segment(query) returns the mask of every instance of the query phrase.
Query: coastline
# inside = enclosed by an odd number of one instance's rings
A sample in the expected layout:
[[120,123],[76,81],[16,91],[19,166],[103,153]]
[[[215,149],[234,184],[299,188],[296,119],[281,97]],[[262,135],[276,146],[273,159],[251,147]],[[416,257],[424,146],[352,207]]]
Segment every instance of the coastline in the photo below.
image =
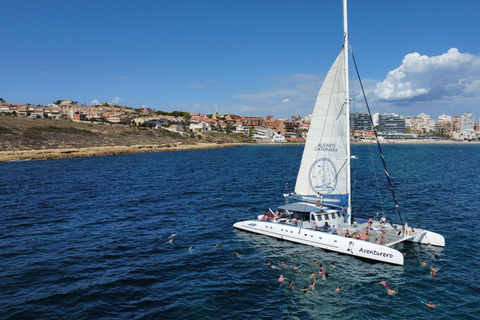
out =
[[[380,141],[380,144],[407,144],[436,145],[479,145],[480,141],[466,141],[444,140],[431,140],[411,139],[407,139],[409,140],[403,139],[405,140],[386,140]],[[356,140],[351,142],[353,144],[376,144],[376,140]]]
[[[145,145],[123,146],[90,147],[88,148],[68,148],[52,149],[30,150],[0,151],[0,162],[38,160],[57,159],[99,156],[127,154],[176,151],[224,148],[245,145],[292,145],[289,143],[262,143],[257,142],[256,144],[240,143],[209,143],[183,144],[179,143],[170,145]],[[462,141],[442,140],[438,141],[424,140],[401,140],[399,141],[382,141],[381,144],[396,144],[400,145],[404,144],[429,145],[480,145],[480,141]],[[375,144],[377,142],[369,140],[364,141],[352,141],[352,144],[359,145]]]
[[82,148],[45,149],[39,150],[32,150],[0,151],[0,162],[38,160],[57,159],[99,156],[156,152],[178,151],[202,149],[213,149],[239,146],[240,145],[245,145],[241,143],[224,143],[220,144],[216,143],[200,143],[196,144],[173,144],[169,146],[151,145],[119,146],[96,147]]

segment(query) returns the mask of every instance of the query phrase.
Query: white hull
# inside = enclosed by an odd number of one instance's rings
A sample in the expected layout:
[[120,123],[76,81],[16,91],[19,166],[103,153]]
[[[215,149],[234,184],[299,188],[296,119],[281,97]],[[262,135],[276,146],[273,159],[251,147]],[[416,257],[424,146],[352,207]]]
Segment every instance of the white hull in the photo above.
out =
[[347,238],[341,235],[337,235],[330,233],[312,230],[291,225],[259,220],[249,220],[245,221],[234,223],[234,228],[259,234],[265,235],[279,239],[303,244],[360,258],[398,265],[403,265],[404,261],[404,257],[402,253],[390,247],[376,244],[357,239]]

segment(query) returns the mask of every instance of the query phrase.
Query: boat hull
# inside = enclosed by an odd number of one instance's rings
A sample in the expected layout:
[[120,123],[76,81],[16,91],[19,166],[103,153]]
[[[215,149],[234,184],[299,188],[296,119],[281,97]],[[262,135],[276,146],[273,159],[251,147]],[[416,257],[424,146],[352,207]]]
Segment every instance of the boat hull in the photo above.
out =
[[429,245],[440,247],[444,247],[445,245],[445,240],[443,236],[437,233],[424,230],[426,231],[422,233],[413,237],[410,237],[404,240],[407,241],[414,242]]
[[248,220],[246,221],[238,222],[234,224],[234,228],[268,236],[284,240],[311,246],[352,256],[359,258],[382,262],[397,265],[404,265],[404,257],[402,253],[390,247],[380,245],[357,239],[347,238],[340,235],[303,228],[291,225],[259,220]]

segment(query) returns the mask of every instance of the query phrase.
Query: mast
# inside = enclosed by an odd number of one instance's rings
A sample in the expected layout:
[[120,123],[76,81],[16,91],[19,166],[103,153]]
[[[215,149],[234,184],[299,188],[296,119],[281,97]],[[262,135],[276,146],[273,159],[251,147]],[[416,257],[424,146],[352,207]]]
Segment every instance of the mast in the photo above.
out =
[[351,212],[352,212],[351,197],[351,174],[350,170],[351,166],[350,164],[351,160],[350,141],[350,123],[349,119],[350,115],[350,103],[349,86],[350,88],[349,79],[349,64],[348,66],[349,54],[348,24],[347,21],[347,0],[343,0],[344,36],[344,52],[345,92],[345,96],[346,122],[346,132],[347,142],[346,146],[347,151],[346,168],[346,177],[347,181],[346,181],[348,197],[348,205],[347,209],[348,223],[350,225],[352,221]]

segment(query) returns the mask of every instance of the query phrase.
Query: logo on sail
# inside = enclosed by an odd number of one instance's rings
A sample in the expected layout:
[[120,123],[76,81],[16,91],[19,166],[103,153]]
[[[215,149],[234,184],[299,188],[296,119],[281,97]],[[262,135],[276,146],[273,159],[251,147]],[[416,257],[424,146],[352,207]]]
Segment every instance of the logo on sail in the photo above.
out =
[[322,194],[328,194],[334,191],[336,187],[337,183],[337,171],[334,164],[330,159],[326,158],[321,158],[312,164],[309,173],[309,181],[312,188],[315,192],[319,192]]
[[338,148],[337,148],[335,143],[320,143],[316,146],[315,151],[330,152],[338,152]]

